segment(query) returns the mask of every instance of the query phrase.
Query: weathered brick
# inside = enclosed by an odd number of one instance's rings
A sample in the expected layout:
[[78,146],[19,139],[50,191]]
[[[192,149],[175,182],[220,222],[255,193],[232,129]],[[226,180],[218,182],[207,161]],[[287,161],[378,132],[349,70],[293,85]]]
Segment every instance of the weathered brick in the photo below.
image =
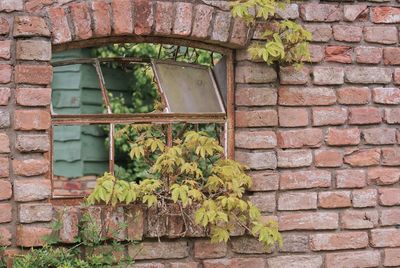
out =
[[381,214],[380,219],[381,226],[385,226],[396,225],[400,224],[400,208],[387,208],[389,209],[385,209],[381,210]]
[[48,135],[36,134],[21,134],[17,136],[16,141],[16,145],[15,145],[18,151],[23,152],[46,152],[49,150],[50,146],[50,141]]
[[53,216],[53,207],[51,204],[43,203],[30,203],[26,204],[21,204],[19,207],[19,222],[23,223],[44,222],[48,222],[52,220]]
[[69,6],[71,14],[74,30],[75,35],[75,39],[82,40],[88,39],[92,37],[93,33],[91,27],[92,21],[91,23],[91,18],[88,5],[86,3],[82,2],[83,3],[73,3],[73,4]]
[[[132,2],[129,0],[113,0],[111,3],[112,10],[113,26],[113,30],[115,34],[120,35],[124,35],[133,33]],[[171,10],[168,12],[173,12],[172,6],[171,4]],[[157,2],[157,6],[159,3],[161,2]],[[169,33],[171,32],[170,30]]]
[[309,122],[307,109],[301,108],[289,108],[279,107],[278,112],[279,121],[279,125],[282,127],[294,127],[307,126]]
[[[6,35],[8,34],[10,30],[9,23],[6,18],[0,18],[0,35]],[[16,19],[15,17],[14,21]]]
[[351,205],[350,191],[329,191],[327,192],[320,192],[318,195],[318,199],[319,207],[326,208],[339,208],[350,207]]
[[248,42],[249,32],[249,27],[245,21],[243,19],[236,17],[237,18],[233,18],[233,24],[230,37],[229,42],[232,45],[236,45],[241,47],[245,46]]
[[347,170],[338,170],[336,173],[336,184],[337,188],[362,188],[366,186],[366,174],[365,170],[360,170],[351,169]]
[[380,265],[380,251],[369,251],[371,250],[365,251],[354,251],[335,253],[330,253],[326,254],[326,258],[325,260],[327,268],[344,268],[349,266],[349,264],[354,265],[354,267],[376,267]]
[[279,131],[277,134],[278,144],[280,148],[293,148],[310,147],[315,148],[320,146],[323,140],[323,135],[322,130],[318,129],[313,129],[309,128],[309,129],[296,130],[284,131]]
[[371,18],[372,22],[377,23],[400,23],[400,8],[396,7],[388,7],[378,6],[380,7],[375,7],[371,8]]
[[39,40],[19,40],[21,41],[17,41],[16,52],[17,59],[25,60],[29,60],[48,61],[51,59],[51,43],[47,41]]
[[280,105],[289,106],[309,106],[330,105],[336,103],[336,94],[332,88],[318,87],[313,87],[311,91],[309,88],[291,87],[280,87],[278,95],[279,99],[278,101]]
[[351,66],[353,67],[347,67],[345,70],[346,81],[351,83],[372,84],[386,84],[392,82],[392,72],[389,68],[371,67],[357,67]]
[[253,182],[252,186],[248,189],[251,191],[270,191],[277,190],[279,187],[279,175],[280,174],[269,171],[258,171],[254,172],[249,172],[248,175],[252,177],[253,181]]
[[352,193],[352,197],[353,207],[361,208],[368,207],[375,207],[377,203],[377,190],[375,189],[361,189],[359,190],[353,190]]
[[0,133],[0,154],[3,153],[9,153],[10,151],[10,144],[8,135],[4,133]]
[[385,108],[384,113],[385,111],[385,119],[386,123],[391,124],[399,124],[400,122],[400,108]]
[[338,228],[339,224],[339,218],[337,212],[300,212],[296,213],[292,213],[282,214],[279,217],[279,230],[283,231],[298,230],[333,230]]
[[398,182],[400,178],[400,169],[396,168],[390,168],[379,167],[375,168],[372,168],[368,170],[368,180],[369,184],[384,185],[390,185]]
[[0,227],[0,245],[3,246],[9,246],[11,245],[11,241],[12,235],[10,229],[6,227]]
[[391,249],[387,248],[389,249],[385,249],[384,254],[384,260],[383,264],[386,268],[388,266],[395,267],[400,266],[400,250],[399,248],[395,248]]
[[[186,262],[171,262],[170,264],[170,268],[197,268],[199,267],[199,263],[197,262],[188,262],[184,261]],[[157,267],[152,267],[155,268],[163,268],[164,266],[163,264],[159,264],[163,266]],[[145,268],[144,266],[143,268]],[[150,266],[149,268],[151,268]]]
[[308,244],[309,243],[308,239],[308,235],[304,234],[302,234],[282,233],[283,242],[283,246],[279,249],[281,253],[282,252],[307,252],[309,251]]
[[326,139],[327,144],[333,146],[354,145],[358,145],[360,142],[360,130],[357,128],[351,128],[341,129],[333,128],[329,128],[328,131]]
[[398,88],[391,88],[389,87],[385,88],[382,87],[378,88],[373,88],[372,92],[373,100],[375,103],[384,104],[400,104],[400,89]]
[[344,83],[344,72],[343,68],[339,67],[314,67],[313,72],[313,83],[317,85],[339,85]]
[[315,192],[284,192],[279,195],[278,200],[278,210],[284,211],[285,210],[299,210],[316,209],[317,207],[317,193]]
[[44,240],[46,236],[48,236],[52,233],[52,229],[49,227],[36,226],[28,225],[19,225],[17,228],[16,239],[17,237],[16,243],[18,246],[27,247],[41,246],[45,244]]
[[308,24],[304,25],[305,29],[312,33],[312,40],[315,42],[328,42],[332,37],[332,27],[328,24]]
[[300,7],[300,16],[304,21],[323,22],[331,22],[338,21],[342,19],[343,15],[341,8],[338,5],[330,4],[308,3],[306,4],[301,4]]
[[0,88],[0,104],[1,106],[5,106],[8,105],[9,100],[11,96],[11,92],[10,88]]
[[250,202],[254,204],[262,213],[270,212],[274,212],[276,208],[276,198],[275,193],[254,193],[254,194],[248,197]]
[[265,247],[263,250],[263,246],[261,242],[257,239],[253,237],[245,236],[239,236],[241,237],[236,237],[231,240],[232,251],[236,253],[243,254],[261,254],[265,253]]
[[339,25],[334,25],[333,28],[333,36],[336,41],[349,42],[360,42],[362,38],[362,27],[355,26]]
[[209,36],[211,24],[212,19],[214,10],[211,6],[205,5],[196,5],[194,9],[194,19],[193,23],[192,36],[196,38],[205,38]]
[[378,47],[361,46],[355,48],[356,60],[359,63],[373,64],[377,64],[381,62],[383,54],[383,52],[382,48]]
[[370,229],[376,227],[378,224],[379,214],[378,216],[378,211],[372,210],[348,210],[341,213],[341,228],[346,229]]
[[17,88],[16,91],[16,103],[23,106],[46,106],[50,104],[51,102],[51,88]]
[[400,229],[395,229],[389,228],[391,229],[377,229],[371,230],[371,238],[370,242],[372,247],[399,247],[400,245]]
[[398,148],[382,148],[382,165],[389,166],[396,166],[400,165],[400,149]]
[[44,19],[40,17],[32,16],[16,16],[14,20],[14,23],[13,34],[15,37],[36,36],[46,36],[46,37],[50,36],[50,32]]
[[[15,68],[15,82],[17,83],[26,84],[30,84],[47,85],[51,83],[52,79],[52,67],[49,65],[17,65]],[[38,75],[39,72],[42,75]]]
[[384,48],[383,53],[384,64],[387,65],[400,65],[400,48],[396,47],[386,47],[388,48]]
[[[127,229],[127,238],[131,240],[136,240],[134,241],[142,240],[144,232],[145,212],[143,208],[139,205],[136,205],[126,209],[126,213]],[[100,219],[100,214],[99,217]]]
[[325,188],[331,186],[331,174],[329,171],[321,170],[308,170],[306,171],[284,172],[280,173],[280,189],[298,189],[319,188]]
[[371,94],[369,88],[365,87],[343,87],[345,88],[340,88],[337,90],[338,98],[338,102],[341,104],[365,104],[369,103],[371,96]]
[[0,2],[0,11],[5,12],[22,11],[24,6],[23,0],[3,0],[1,1]]
[[36,178],[34,179],[19,179],[14,182],[14,200],[20,202],[25,202],[29,201],[42,200],[51,197],[51,181],[47,179],[40,179]]
[[325,61],[335,62],[344,63],[351,63],[352,61],[351,55],[352,53],[352,48],[348,46],[327,46],[325,49]]
[[12,74],[12,66],[7,64],[0,64],[0,84],[6,84],[11,82]]
[[229,37],[229,31],[232,18],[230,12],[220,11],[217,10],[215,16],[213,26],[211,33],[211,39],[212,41],[223,42],[227,42]]
[[8,157],[0,157],[0,178],[4,178],[8,177],[10,173],[9,168],[9,161]]
[[271,257],[267,259],[268,267],[294,267],[315,268],[322,267],[323,260],[322,256],[314,255],[295,255],[291,256],[289,255],[287,256],[281,256]]
[[380,109],[379,108],[371,107],[358,107],[356,108],[349,108],[349,124],[357,124],[361,125],[368,124],[374,124],[381,123],[382,121],[382,114]]
[[[94,27],[93,32],[94,36],[98,37],[107,36],[111,34],[111,9],[110,5],[105,1],[107,0],[98,0],[92,2],[91,5],[92,14],[93,18],[93,25]],[[138,0],[136,0],[135,3],[138,9],[138,10],[142,11],[142,6],[138,6]],[[145,2],[149,3],[149,1]],[[141,33],[136,33],[139,34]]]
[[6,180],[0,180],[0,200],[6,200],[11,198],[12,194],[12,187],[10,182]]
[[309,61],[310,61],[313,63],[317,63],[322,61],[324,57],[324,47],[322,46],[317,45],[313,44],[310,44],[309,47],[310,57]]
[[380,157],[381,153],[380,149],[360,149],[350,153],[344,157],[344,162],[348,164],[353,167],[359,167],[372,166],[379,165],[380,161]]
[[362,132],[362,136],[366,144],[378,145],[391,144],[395,144],[396,142],[396,129],[384,128],[371,128],[369,129],[364,129]]
[[4,59],[6,60],[10,59],[11,53],[10,54],[11,46],[11,41],[9,40],[3,40],[5,41],[0,41],[0,59]]
[[335,107],[331,107],[333,108],[312,108],[313,122],[314,127],[315,126],[332,125],[340,125],[345,123],[347,119],[347,110],[343,108]]
[[1,203],[0,206],[0,212],[1,210],[0,219],[0,223],[4,223],[11,222],[12,220],[12,205],[9,203]]
[[285,4],[285,5],[282,9],[280,8],[279,7],[276,11],[276,13],[280,18],[285,19],[295,19],[299,18],[299,9],[298,4],[293,3],[291,4]]
[[72,36],[69,27],[66,14],[64,8],[60,7],[53,7],[55,8],[50,8],[48,12],[51,23],[53,39],[53,44],[58,44],[68,42],[72,40]]
[[315,251],[328,250],[349,249],[353,249],[366,248],[368,245],[368,234],[365,232],[344,232],[340,233],[335,233],[313,234],[310,237],[310,246],[311,250]]
[[177,241],[175,242],[144,242],[138,245],[129,245],[128,250],[129,256],[133,257],[137,260],[156,259],[173,259],[184,258],[188,256],[189,252],[188,245],[186,241]]
[[339,151],[335,150],[329,150],[324,149],[320,150],[315,150],[314,154],[314,160],[315,166],[320,167],[340,167],[343,163],[343,153]]
[[244,64],[239,64],[235,69],[235,79],[237,83],[270,83],[276,81],[277,77],[277,74],[274,68],[263,63],[246,63]]
[[262,149],[275,148],[277,145],[277,140],[275,132],[271,131],[254,131],[242,130],[238,130],[235,134],[235,143],[236,147],[240,148],[253,149]]
[[280,168],[289,168],[304,167],[311,166],[313,160],[311,150],[278,150],[277,152],[278,166]]
[[51,122],[50,121],[50,115],[47,111],[41,110],[17,110],[15,111],[14,120],[14,128],[17,130],[47,130],[50,126]]
[[[62,208],[56,208],[58,214],[58,218],[60,218],[61,226],[59,232],[59,238],[60,242],[65,243],[73,243],[76,239],[78,235],[79,231],[78,225],[79,223],[79,209],[75,207],[66,207]],[[113,226],[107,225],[108,231]]]
[[239,106],[269,106],[277,104],[277,88],[264,87],[242,86],[235,89],[235,104]]
[[244,267],[265,267],[266,263],[265,259],[261,258],[250,257],[244,258],[239,258],[235,257],[237,258],[233,258],[227,259],[228,258],[220,259],[204,260],[203,263],[203,268],[210,268],[235,267],[239,268]]
[[373,43],[386,44],[394,44],[398,42],[398,37],[397,30],[395,26],[365,26],[363,32],[365,41]]
[[250,110],[252,111],[244,110],[239,110],[241,111],[236,111],[235,120],[236,126],[239,127],[259,127],[274,126],[278,125],[278,119],[277,112],[274,110]]
[[48,161],[48,160],[43,158],[39,158],[37,159],[14,159],[12,163],[14,172],[16,175],[25,176],[34,176],[41,175],[45,173],[49,170]]
[[241,163],[246,165],[252,169],[258,170],[263,169],[275,169],[277,166],[277,161],[276,157],[275,152],[251,152],[237,151],[235,155],[236,155],[236,160]]
[[10,115],[8,111],[0,110],[0,129],[8,128],[10,125]]
[[400,189],[396,188],[381,188],[378,190],[379,196],[379,203],[384,206],[393,206],[400,205]]
[[194,257],[200,259],[216,258],[220,258],[226,256],[227,252],[227,245],[224,243],[212,243],[208,240],[196,240],[194,243]]
[[179,2],[175,3],[175,17],[173,25],[172,33],[175,35],[182,36],[187,36],[191,34],[192,24],[192,22],[193,4],[189,3],[182,2]]
[[53,0],[28,0],[26,1],[25,2],[25,7],[28,12],[33,13],[39,12],[45,8],[53,3]]
[[309,74],[310,72],[308,68],[303,66],[301,69],[293,67],[294,66],[289,66],[287,67],[281,67],[279,70],[280,85],[281,84],[301,85],[307,83],[309,79]]
[[353,5],[344,5],[344,10],[343,12],[344,20],[347,21],[351,22],[361,20],[366,20],[368,17],[369,10],[367,5],[365,4],[355,4]]

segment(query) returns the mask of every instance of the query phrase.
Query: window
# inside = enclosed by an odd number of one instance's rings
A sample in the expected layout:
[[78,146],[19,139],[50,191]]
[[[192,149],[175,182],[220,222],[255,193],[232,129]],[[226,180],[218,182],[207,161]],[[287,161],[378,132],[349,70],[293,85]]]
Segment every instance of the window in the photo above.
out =
[[137,127],[152,124],[152,129],[170,145],[186,131],[192,129],[206,131],[220,140],[225,147],[227,156],[232,156],[233,140],[230,131],[233,127],[228,123],[231,119],[227,111],[232,109],[226,100],[232,101],[232,90],[227,82],[232,75],[230,66],[231,56],[216,52],[174,45],[138,44],[114,44],[106,47],[68,50],[53,55],[54,74],[52,100],[52,126],[53,147],[52,151],[53,197],[74,197],[87,195],[94,186],[96,178],[108,171],[128,180],[137,180],[148,176],[146,163],[129,159],[130,145],[137,136]]

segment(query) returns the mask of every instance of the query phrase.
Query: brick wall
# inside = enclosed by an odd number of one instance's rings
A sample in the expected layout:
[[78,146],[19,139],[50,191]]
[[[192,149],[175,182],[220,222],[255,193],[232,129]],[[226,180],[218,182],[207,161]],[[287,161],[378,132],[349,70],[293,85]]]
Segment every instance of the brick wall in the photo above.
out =
[[[236,49],[236,159],[251,166],[254,182],[249,197],[267,216],[278,220],[284,239],[284,247],[264,255],[258,243],[247,236],[238,236],[228,244],[211,244],[195,231],[185,239],[173,239],[182,226],[172,219],[160,222],[166,237],[162,243],[154,242],[154,211],[143,212],[139,207],[120,208],[112,215],[104,208],[94,207],[89,210],[100,220],[130,220],[129,228],[121,233],[121,238],[145,238],[144,248],[137,258],[144,262],[134,267],[178,268],[187,267],[378,267],[400,266],[400,200],[400,133],[397,128],[400,122],[400,66],[399,30],[400,16],[400,3],[395,1],[306,2],[289,6],[280,16],[300,20],[313,34],[314,41],[311,46],[312,62],[299,69],[288,67],[273,68],[250,60],[245,47],[250,32],[256,41],[265,27],[261,22],[252,33],[239,20],[232,20],[225,1],[152,2],[141,0],[80,1],[68,0],[0,0],[0,235],[0,244],[11,246],[10,253],[18,246],[27,247],[41,245],[40,236],[50,233],[50,222],[60,207],[49,201],[51,190],[48,155],[50,144],[48,133],[50,122],[49,108],[51,89],[52,69],[49,64],[52,49],[61,49],[73,46],[109,42],[111,37],[147,35],[190,39]],[[70,206],[65,213],[61,238],[67,243],[72,241],[80,213],[79,207]],[[135,219],[127,219],[124,211],[134,211]],[[136,255],[137,248],[128,247],[125,254]]]

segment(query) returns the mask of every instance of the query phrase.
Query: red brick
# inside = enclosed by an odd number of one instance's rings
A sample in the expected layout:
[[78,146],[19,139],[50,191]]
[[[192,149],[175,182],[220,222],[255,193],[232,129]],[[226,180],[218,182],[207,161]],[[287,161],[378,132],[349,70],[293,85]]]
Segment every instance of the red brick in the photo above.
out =
[[1,210],[0,219],[0,223],[4,223],[11,222],[12,220],[12,205],[9,203],[0,203],[0,212]]
[[34,13],[42,10],[53,3],[53,0],[28,0],[26,1],[25,2],[25,6],[26,10],[30,13]]
[[3,246],[9,246],[11,245],[11,241],[12,235],[9,229],[10,228],[4,227],[0,227],[0,245]]
[[339,67],[314,67],[313,72],[313,83],[317,85],[339,85],[344,83],[344,72],[343,68]]
[[313,160],[311,150],[278,150],[277,152],[278,166],[280,168],[289,168],[304,167],[311,166]]
[[[93,25],[94,27],[93,32],[94,36],[98,37],[107,36],[111,34],[111,8],[109,4],[104,0],[102,0],[92,1],[91,8],[93,16]],[[141,10],[139,6],[138,5],[138,9]]]
[[192,24],[192,22],[193,4],[189,3],[181,2],[176,2],[175,5],[175,17],[172,32],[174,35],[183,36],[187,36],[191,34]]
[[291,4],[284,4],[286,5],[282,8],[277,8],[276,10],[276,14],[280,17],[278,18],[287,19],[295,19],[299,18],[299,8],[297,4],[293,3]]
[[10,113],[8,111],[4,110],[0,110],[0,129],[8,128],[10,125]]
[[224,243],[212,243],[208,240],[196,240],[194,243],[194,257],[200,259],[216,258],[220,258],[226,256],[227,252],[227,245]]
[[327,46],[325,49],[325,61],[335,62],[344,63],[351,63],[352,61],[351,55],[352,53],[352,48],[348,46]]
[[376,167],[378,168],[373,168],[368,170],[368,180],[370,184],[383,185],[390,185],[398,182],[400,178],[400,169],[394,168],[390,168]]
[[146,0],[134,0],[134,9],[135,15],[134,26],[134,30],[135,34],[140,35],[146,35],[151,33],[154,20],[153,6],[153,2]]
[[34,226],[28,225],[19,225],[17,228],[17,233],[16,235],[17,239],[16,243],[18,246],[27,247],[41,246],[45,244],[44,240],[46,236],[48,236],[52,233],[52,229],[49,227]]
[[5,41],[0,41],[0,58],[3,59],[7,60],[10,59],[11,41],[9,40],[3,40]]
[[277,74],[274,68],[263,63],[244,63],[236,66],[235,71],[235,81],[238,83],[269,83],[273,82],[277,80]]
[[252,169],[258,170],[265,169],[275,169],[277,166],[277,162],[275,152],[251,152],[237,151],[236,154],[236,160]]
[[330,250],[347,249],[353,249],[366,248],[368,245],[368,234],[365,232],[342,232],[340,233],[335,233],[313,234],[310,237],[310,247],[312,251]]
[[398,148],[382,148],[382,165],[389,166],[395,166],[400,165],[400,149]]
[[136,260],[140,260],[163,259],[173,259],[184,258],[189,255],[189,250],[187,241],[178,241],[164,242],[160,242],[154,241],[156,242],[144,242],[140,244],[136,245],[131,245],[128,247],[129,257],[135,257]]
[[0,88],[0,104],[1,106],[5,106],[8,105],[9,100],[11,96],[11,92],[10,88]]
[[58,44],[68,42],[72,40],[72,38],[71,33],[69,28],[66,14],[64,8],[60,7],[53,7],[55,8],[50,8],[48,12],[51,23],[52,30],[53,36],[53,42],[54,44]]
[[316,209],[317,207],[317,193],[313,192],[284,192],[279,195],[278,202],[278,210],[284,211],[287,210],[299,210]]
[[249,189],[251,191],[270,191],[277,190],[279,187],[279,175],[280,174],[269,171],[259,171],[255,172],[249,172],[248,175],[252,177],[253,181],[252,187],[251,185]]
[[319,207],[326,208],[339,208],[350,207],[351,205],[350,192],[348,191],[331,191],[327,192],[320,192],[318,196]]
[[243,33],[248,33],[250,29],[246,22],[242,19],[238,17],[234,18],[233,19],[233,24],[229,41],[230,44],[235,45],[242,47],[247,45],[248,41],[248,35]]
[[380,220],[381,226],[385,226],[396,225],[400,224],[400,208],[392,208],[388,209],[385,209],[381,211],[381,215]]
[[399,85],[400,85],[400,68],[396,68],[394,71],[393,76],[394,84]]
[[199,267],[199,263],[195,262],[173,262],[171,263],[170,264],[170,268],[197,268]]
[[0,153],[9,153],[10,151],[10,144],[9,139],[7,135],[8,134],[2,133],[0,133]]
[[259,209],[261,213],[272,212],[276,211],[276,198],[275,193],[254,193],[254,194],[248,197],[249,201],[253,204]]
[[235,143],[236,147],[240,148],[253,149],[262,149],[275,148],[277,145],[277,140],[275,132],[271,131],[254,131],[242,130],[238,130],[235,134]]
[[387,68],[373,67],[357,67],[351,66],[353,67],[347,67],[345,71],[346,81],[351,83],[372,84],[389,84],[392,80],[392,70]]
[[[127,235],[128,239],[138,241],[138,240],[142,240],[144,231],[144,220],[145,222],[144,209],[139,205],[135,205],[128,209],[127,209],[126,213],[127,221]],[[99,215],[99,219],[101,222],[101,220],[100,215]],[[101,210],[100,212],[99,214],[101,214]]]
[[14,120],[14,129],[19,130],[47,130],[50,126],[51,122],[50,121],[50,115],[47,111],[41,110],[17,110],[15,111]]
[[329,150],[323,149],[325,150],[317,150],[316,149],[314,158],[315,166],[318,167],[340,167],[343,163],[343,155],[344,154],[339,151],[335,150]]
[[380,157],[381,153],[380,149],[359,149],[349,154],[344,157],[344,162],[349,165],[353,167],[361,167],[379,165],[380,161]]
[[158,1],[156,2],[155,23],[155,33],[159,35],[168,35],[171,33],[173,26],[173,17],[174,19],[173,12],[174,12],[173,3],[167,2],[162,2]]
[[288,108],[280,107],[278,111],[279,123],[280,127],[294,127],[307,126],[309,122],[307,109],[301,108]]
[[228,267],[237,268],[256,267],[265,267],[265,263],[266,263],[265,259],[261,258],[250,257],[246,258],[239,258],[235,257],[237,258],[223,259],[217,259],[207,260],[203,261],[203,268],[219,268]]
[[278,125],[278,119],[277,112],[274,110],[250,110],[252,111],[244,110],[239,110],[241,111],[236,111],[235,119],[237,128],[238,127],[259,127],[274,126]]
[[[7,35],[9,33],[10,29],[8,21],[4,18],[0,18],[0,35]],[[15,18],[16,20],[16,17]]]
[[304,234],[302,234],[282,233],[283,242],[283,246],[278,250],[281,252],[288,252],[292,253],[299,252],[307,252],[309,251],[308,244],[308,235]]
[[386,44],[394,44],[398,42],[398,37],[397,30],[395,26],[367,26],[365,27],[364,28],[364,37],[365,41],[373,43]]
[[[400,65],[400,48],[396,47],[387,47],[389,48],[384,48],[383,53],[384,64],[387,65]],[[400,14],[399,17],[400,19]]]
[[311,44],[309,46],[310,58],[309,60],[313,63],[317,63],[322,61],[324,57],[324,47],[322,46]]
[[49,137],[47,134],[41,135],[43,134],[21,134],[17,136],[16,140],[16,144],[15,146],[18,151],[23,152],[46,152],[48,151],[50,147],[50,142]]
[[25,60],[29,60],[48,61],[51,59],[51,44],[49,41],[37,40],[19,40],[21,41],[17,41],[16,52],[17,59]]
[[336,94],[332,88],[315,87],[311,90],[308,88],[284,87],[280,87],[278,97],[279,95],[279,104],[286,106],[309,106],[330,105],[336,103]]
[[315,42],[328,42],[332,37],[332,28],[330,25],[326,24],[306,24],[304,26],[307,31],[311,32],[312,36],[312,40]]
[[10,182],[6,180],[0,180],[0,200],[6,200],[11,198],[12,194],[12,187]]
[[53,218],[53,207],[51,204],[43,203],[29,203],[27,204],[21,204],[19,207],[19,221],[22,223],[45,222],[50,222]]
[[353,207],[361,208],[368,207],[375,207],[377,203],[377,190],[375,189],[361,189],[359,190],[353,190],[352,193],[352,197]]
[[118,35],[124,35],[133,33],[132,2],[129,0],[113,0],[111,3],[112,10],[113,26],[114,33]]
[[246,236],[239,236],[241,237],[236,237],[231,240],[231,246],[232,250],[234,253],[243,254],[262,254],[266,252],[266,249],[265,249],[260,241],[254,237]]
[[209,36],[210,28],[214,10],[211,6],[205,5],[196,5],[194,9],[194,19],[193,23],[192,36],[196,38],[205,38]]
[[360,130],[357,128],[351,128],[341,129],[333,128],[329,128],[328,131],[326,139],[327,144],[333,146],[355,145],[358,145],[360,142]]
[[364,4],[356,4],[354,5],[344,5],[344,12],[343,10],[344,16],[344,20],[347,21],[351,22],[356,21],[364,21],[368,19],[368,15],[369,11],[368,6]]
[[371,107],[358,107],[356,108],[349,108],[349,124],[357,124],[361,125],[368,124],[374,124],[381,123],[382,121],[382,114],[380,109],[379,108]]
[[235,104],[239,106],[269,106],[277,104],[277,91],[275,88],[263,87],[258,87],[244,86],[242,87],[238,87],[235,91]]
[[336,184],[337,188],[362,188],[366,186],[366,174],[365,170],[360,170],[351,169],[347,170],[338,170],[336,173]]
[[362,38],[362,27],[354,26],[338,25],[334,25],[333,28],[333,36],[336,41],[349,42],[360,42]]
[[342,213],[341,214],[341,228],[344,229],[370,229],[376,227],[378,224],[379,214],[378,216],[378,211],[372,210],[347,210]]
[[48,199],[51,195],[51,181],[48,179],[33,178],[35,179],[19,179],[15,181],[14,186],[14,200],[19,202],[23,202],[39,200]]
[[322,267],[323,260],[322,256],[316,255],[288,255],[286,256],[281,256],[271,257],[267,258],[268,267],[300,267],[315,268]]
[[325,188],[331,186],[331,174],[329,171],[319,170],[307,170],[309,171],[281,172],[280,179],[280,189],[298,189],[319,188]]
[[389,124],[399,124],[400,122],[400,108],[386,108],[385,111],[385,121]]
[[400,90],[399,88],[395,88],[385,87],[386,88],[381,87],[379,88],[374,88],[372,91],[373,95],[373,99],[375,103],[384,104],[400,104]]
[[331,22],[338,21],[342,19],[343,15],[341,8],[337,5],[331,4],[308,3],[300,5],[300,16],[304,21]]
[[212,41],[223,42],[227,42],[229,37],[230,31],[229,31],[232,18],[230,12],[226,12],[217,10],[215,14],[213,26],[211,33],[211,39]]
[[354,251],[335,253],[330,253],[326,254],[326,268],[344,268],[348,267],[350,263],[356,267],[376,267],[381,264],[380,257],[380,251],[367,251]]
[[372,22],[377,23],[400,23],[400,8],[394,7],[375,7],[371,8],[371,18]]
[[51,83],[52,79],[52,67],[48,65],[17,65],[15,69],[15,79],[16,83],[26,84],[30,84],[47,85]]
[[14,159],[13,162],[13,168],[14,172],[16,175],[25,176],[34,176],[41,175],[49,171],[48,162],[48,160],[43,158],[38,158],[40,159]]
[[382,188],[378,190],[379,194],[379,203],[384,206],[393,206],[400,205],[400,189],[396,188]]
[[8,157],[0,157],[0,178],[4,178],[9,176],[9,161]]
[[384,128],[372,128],[370,129],[364,129],[362,132],[362,136],[366,144],[378,145],[391,144],[395,144],[396,142],[396,129]]
[[[75,207],[66,207],[57,209],[58,214],[59,219],[60,217],[61,227],[59,231],[59,236],[60,242],[65,243],[73,243],[77,237],[78,235],[79,230],[78,226],[79,222],[79,209]],[[109,226],[108,224],[107,228],[111,228],[110,224]]]
[[335,107],[329,108],[314,108],[312,109],[313,119],[313,126],[334,125],[340,125],[345,123],[347,119],[347,110],[343,108]]
[[309,79],[309,74],[310,72],[308,68],[303,66],[301,69],[291,66],[287,66],[289,67],[280,67],[279,72],[280,84],[285,84],[298,85],[307,84],[307,83]]
[[50,104],[51,102],[51,88],[17,88],[16,91],[16,103],[23,106],[46,106]]
[[381,62],[382,58],[383,52],[382,48],[378,47],[371,47],[361,46],[355,48],[356,60],[359,63],[373,64],[377,64]]
[[278,144],[280,148],[291,148],[312,147],[310,148],[320,147],[323,139],[323,135],[322,130],[318,129],[313,129],[309,128],[309,129],[296,130],[284,131],[279,131],[277,134]]
[[279,231],[302,230],[333,230],[338,228],[338,224],[339,218],[337,212],[300,212],[296,213],[292,213],[282,214],[279,217]]
[[71,15],[74,27],[75,38],[79,40],[82,40],[91,38],[93,34],[91,28],[91,18],[88,5],[85,3],[73,3],[70,7]]
[[400,248],[395,248],[391,249],[385,249],[384,254],[384,261],[383,265],[386,267],[388,266],[395,267],[400,266]]
[[0,64],[0,84],[6,84],[11,82],[12,72],[12,66],[7,64]]
[[32,16],[16,16],[14,20],[14,25],[13,34],[15,37],[36,36],[46,36],[46,37],[50,36],[50,32],[44,19],[40,17]]
[[399,247],[400,245],[400,229],[373,229],[375,230],[371,230],[371,240],[370,242],[372,247]]
[[341,104],[365,104],[369,103],[371,96],[371,94],[369,88],[365,87],[347,87],[343,88],[339,88],[337,91],[338,95],[338,102]]

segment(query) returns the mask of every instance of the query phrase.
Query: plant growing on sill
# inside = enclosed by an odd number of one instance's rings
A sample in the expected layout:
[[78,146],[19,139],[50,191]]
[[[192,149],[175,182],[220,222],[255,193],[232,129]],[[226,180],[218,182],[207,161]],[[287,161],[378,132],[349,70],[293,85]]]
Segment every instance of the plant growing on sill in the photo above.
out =
[[[162,212],[158,215],[171,213],[169,204],[174,204],[179,207],[179,214],[184,223],[185,231],[180,235],[184,236],[189,227],[195,225],[204,227],[209,233],[212,242],[227,242],[238,226],[243,228],[256,237],[268,248],[277,242],[281,245],[282,241],[276,221],[263,222],[260,212],[243,194],[252,185],[252,180],[245,172],[245,167],[237,162],[223,157],[223,149],[214,138],[210,137],[205,133],[192,131],[185,133],[182,140],[177,139],[171,147],[167,146],[159,126],[153,125],[130,125],[116,133],[123,136],[125,132],[137,131],[138,137],[131,145],[131,158],[143,160],[150,165],[149,178],[138,182],[129,182],[119,179],[108,173],[98,179],[96,186],[92,193],[87,199],[88,204],[104,203],[114,206],[120,203],[144,203],[148,208],[155,207]],[[193,218],[189,211],[195,210]]]

